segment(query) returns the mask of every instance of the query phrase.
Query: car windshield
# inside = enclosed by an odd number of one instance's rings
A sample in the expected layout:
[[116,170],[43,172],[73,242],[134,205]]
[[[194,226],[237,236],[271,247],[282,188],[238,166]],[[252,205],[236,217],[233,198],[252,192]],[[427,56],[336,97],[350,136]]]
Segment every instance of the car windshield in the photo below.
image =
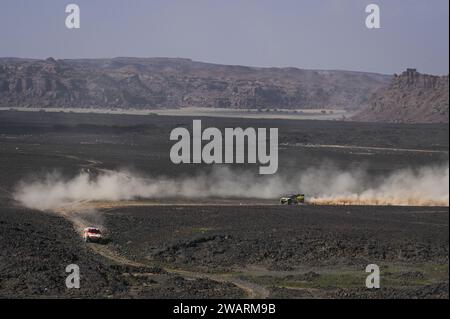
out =
[[100,234],[100,230],[98,229],[89,229],[88,231],[89,233]]

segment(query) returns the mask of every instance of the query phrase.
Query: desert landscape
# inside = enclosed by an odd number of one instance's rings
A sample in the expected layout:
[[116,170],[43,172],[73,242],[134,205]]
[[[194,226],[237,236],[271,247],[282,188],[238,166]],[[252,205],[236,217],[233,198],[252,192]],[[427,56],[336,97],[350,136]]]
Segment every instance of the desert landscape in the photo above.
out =
[[[449,299],[449,0],[375,1],[207,1],[159,0],[109,1],[1,0],[0,13],[0,299],[20,310],[10,299],[58,299],[99,299],[109,305],[96,310],[120,308],[131,298],[133,310],[139,302],[152,317],[189,318],[262,316],[280,319],[304,312],[307,304],[319,315],[325,310],[337,315],[334,307],[317,305],[317,299],[341,299],[335,303],[350,309],[342,299],[370,299],[367,309],[376,307],[375,299]],[[84,317],[97,315],[78,306]],[[410,303],[400,310],[416,312]]]
[[[168,158],[171,144],[167,137],[174,127],[192,125],[192,117],[179,116],[0,111],[1,183],[0,187],[1,271],[0,296],[9,298],[76,297],[99,298],[448,298],[448,189],[435,192],[420,171],[431,167],[434,186],[448,179],[448,124],[395,124],[273,119],[201,118],[205,124],[217,127],[279,127],[281,181],[257,175],[257,167],[247,164],[218,168],[205,165],[174,165]],[[342,198],[319,197],[337,186],[332,183],[350,174],[364,188],[363,181],[377,190],[397,172],[406,168],[417,171],[413,185],[399,198],[379,198],[390,201],[400,200],[399,205],[377,204],[369,197],[366,205],[357,202],[342,202]],[[88,225],[98,225],[107,235],[107,243],[83,243],[80,229]],[[308,199],[317,202],[299,206],[283,206],[279,204],[279,195],[296,191],[305,193]],[[81,289],[66,289],[64,282],[66,276],[65,267],[73,262],[80,265]],[[365,286],[365,266],[376,263],[381,270],[381,288],[369,290]],[[104,195],[94,195],[92,200],[83,200],[83,188],[93,195],[102,185],[111,185]],[[65,190],[65,196],[59,197],[59,187]],[[185,184],[188,190],[171,186]],[[154,185],[169,185],[154,190]],[[305,189],[291,189],[299,184]],[[327,187],[319,184],[325,178]],[[314,182],[307,178],[312,174]]]

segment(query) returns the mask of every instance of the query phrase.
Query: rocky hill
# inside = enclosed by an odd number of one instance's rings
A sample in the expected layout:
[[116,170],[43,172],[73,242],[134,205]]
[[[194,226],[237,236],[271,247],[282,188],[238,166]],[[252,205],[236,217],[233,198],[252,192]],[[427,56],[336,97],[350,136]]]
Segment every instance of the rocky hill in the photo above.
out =
[[131,108],[141,109],[162,108],[174,108],[191,106],[253,109],[258,108],[335,108],[356,109],[368,104],[368,97],[376,90],[387,85],[392,77],[384,75],[358,72],[305,70],[293,68],[262,68],[201,63],[186,59],[154,58],[123,58],[105,59],[59,60],[52,59],[42,60],[0,58],[0,107],[62,107]]
[[362,111],[353,118],[354,120],[411,123],[426,123],[449,122],[449,76],[437,76],[422,74],[413,69],[409,69],[400,75],[394,77],[390,86],[380,89],[372,95],[369,101],[369,108]]

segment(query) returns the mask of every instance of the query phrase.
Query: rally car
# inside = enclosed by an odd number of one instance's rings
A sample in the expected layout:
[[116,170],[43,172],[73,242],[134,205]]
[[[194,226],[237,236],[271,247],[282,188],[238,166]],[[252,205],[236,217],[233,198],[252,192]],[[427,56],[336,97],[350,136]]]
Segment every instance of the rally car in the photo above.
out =
[[295,204],[296,205],[305,203],[305,195],[303,194],[293,194],[293,195],[282,197],[280,199],[280,203],[284,205],[291,205]]
[[83,238],[85,242],[92,242],[101,243],[103,239],[103,237],[102,233],[100,229],[96,227],[88,227],[83,230]]

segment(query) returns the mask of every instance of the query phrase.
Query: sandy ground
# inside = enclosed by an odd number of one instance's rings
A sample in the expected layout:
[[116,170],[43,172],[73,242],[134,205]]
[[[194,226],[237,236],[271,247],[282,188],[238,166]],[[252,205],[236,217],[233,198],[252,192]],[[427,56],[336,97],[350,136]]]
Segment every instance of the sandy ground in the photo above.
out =
[[91,109],[69,108],[10,108],[0,107],[0,111],[6,111],[11,110],[31,112],[56,112],[71,113],[94,114],[138,115],[147,115],[151,114],[155,115],[183,117],[187,116],[194,117],[214,117],[260,119],[282,119],[305,120],[341,120],[352,117],[356,112],[344,110],[316,109],[277,109],[266,111],[236,109],[214,108],[202,108],[190,107],[174,109],[135,110],[131,109],[116,109],[112,110],[104,109]]

